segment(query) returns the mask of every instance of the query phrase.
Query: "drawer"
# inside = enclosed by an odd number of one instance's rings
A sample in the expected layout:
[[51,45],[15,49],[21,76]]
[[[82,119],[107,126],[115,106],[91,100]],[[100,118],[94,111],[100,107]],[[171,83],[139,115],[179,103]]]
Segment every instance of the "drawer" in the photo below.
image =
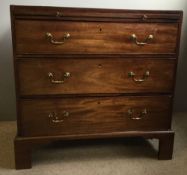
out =
[[58,21],[36,20],[15,20],[16,41],[16,53],[19,54],[116,54],[158,54],[172,54],[176,52],[176,46],[178,31],[178,23],[136,23],[96,22]]
[[171,92],[173,89],[173,82],[175,71],[175,60],[171,59],[170,60],[152,59],[122,59],[118,58],[112,59],[99,59],[93,58],[95,59],[35,59],[23,60],[18,62],[18,73],[19,91],[21,95],[41,95],[76,94],[108,93],[138,93],[142,92],[146,93],[153,92]]
[[94,134],[115,132],[136,130],[136,131],[169,129],[170,125],[170,114],[169,110],[171,105],[171,98],[167,96],[160,96],[152,97],[144,96],[138,97],[107,97],[77,98],[53,99],[49,99],[23,100],[20,102],[21,127],[22,132],[21,133],[25,136],[59,135]]

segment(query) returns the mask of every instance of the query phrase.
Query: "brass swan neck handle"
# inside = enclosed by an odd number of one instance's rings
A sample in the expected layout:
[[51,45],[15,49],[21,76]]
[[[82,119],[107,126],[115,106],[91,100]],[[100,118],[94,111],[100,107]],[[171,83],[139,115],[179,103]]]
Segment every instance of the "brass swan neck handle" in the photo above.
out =
[[53,112],[49,113],[48,117],[50,118],[52,123],[61,123],[65,120],[63,119],[67,117],[71,114],[68,113],[70,112],[64,111],[63,110],[62,117],[59,118],[57,113],[55,112]]
[[145,40],[141,42],[139,41],[138,40],[136,34],[133,34],[129,37],[133,40],[131,41],[134,41],[135,44],[139,46],[143,46],[148,44],[150,41],[154,39],[154,36],[151,34],[147,36]]
[[134,110],[132,109],[128,109],[128,111],[127,112],[130,117],[130,119],[135,120],[140,120],[147,115],[147,109],[146,108],[142,110],[138,116],[134,116]]
[[46,39],[52,44],[56,45],[60,45],[64,44],[67,39],[70,38],[70,34],[69,33],[65,33],[62,38],[62,41],[58,41],[54,39],[54,37],[51,33],[47,32],[46,35]]
[[133,79],[133,81],[139,83],[143,82],[150,76],[150,72],[148,71],[147,71],[144,73],[142,78],[138,79],[135,77],[137,75],[135,73],[131,71],[131,72],[128,73],[128,77]]
[[72,75],[71,74],[70,72],[65,72],[63,75],[62,79],[60,80],[55,80],[54,76],[52,72],[48,72],[48,76],[50,80],[51,83],[54,84],[62,84],[66,81],[64,80],[68,78]]

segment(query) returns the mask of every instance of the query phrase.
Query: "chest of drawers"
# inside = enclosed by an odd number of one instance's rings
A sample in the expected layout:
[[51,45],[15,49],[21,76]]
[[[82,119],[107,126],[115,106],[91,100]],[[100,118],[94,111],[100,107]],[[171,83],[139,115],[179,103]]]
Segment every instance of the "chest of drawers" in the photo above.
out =
[[17,169],[31,168],[31,152],[36,146],[58,140],[99,139],[117,137],[133,137],[154,138],[159,139],[159,150],[158,155],[159,159],[172,159],[174,133],[171,128],[173,96],[179,50],[182,15],[182,11],[148,11],[93,9],[46,7],[11,6],[11,11],[13,46],[17,101],[17,125],[18,131],[15,141],[15,160]]

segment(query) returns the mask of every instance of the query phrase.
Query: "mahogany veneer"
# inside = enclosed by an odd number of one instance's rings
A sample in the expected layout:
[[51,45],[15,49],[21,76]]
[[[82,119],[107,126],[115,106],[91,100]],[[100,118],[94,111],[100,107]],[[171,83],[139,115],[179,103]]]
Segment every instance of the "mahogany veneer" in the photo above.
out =
[[[172,92],[173,88],[174,75],[175,67],[175,60],[147,59],[125,59],[115,58],[117,59],[110,58],[102,59],[104,58],[96,59],[76,59],[72,58],[70,59],[42,59],[38,60],[34,59],[19,61],[18,66],[18,75],[20,91],[20,95],[37,95],[60,94],[73,94],[96,93],[123,93],[156,92],[160,93],[165,92]],[[65,83],[55,85],[50,83],[50,80],[48,76],[49,72],[53,73],[55,79],[61,79],[66,71],[71,72],[71,76],[69,78],[65,79]],[[142,77],[148,69],[151,75],[145,82],[141,83],[135,83],[131,77],[128,77],[129,70],[133,70],[133,72],[137,74],[137,78],[142,78]]]
[[[30,53],[37,54],[61,54],[65,53],[74,54],[91,53],[89,54],[112,53],[123,53],[121,54],[130,53],[175,53],[176,46],[177,42],[177,37],[178,27],[176,23],[168,24],[162,23],[146,24],[128,23],[128,25],[125,23],[90,22],[64,21],[65,22],[57,21],[23,20],[19,20],[14,23],[17,27],[16,32],[16,49],[18,54]],[[59,46],[52,46],[48,44],[49,43],[42,39],[45,37],[46,32],[50,32],[54,35],[56,39],[60,39],[67,31],[71,34],[69,41],[64,44],[63,47]],[[132,41],[128,38],[133,32],[138,34],[137,35],[140,40],[144,39],[146,35],[153,34],[155,37],[154,42],[146,47],[137,47],[136,45],[132,45]]]
[[172,159],[174,132],[171,128],[172,109],[177,63],[178,58],[182,17],[182,11],[151,11],[129,10],[95,9],[27,6],[11,6],[12,31],[17,100],[17,125],[18,131],[15,141],[15,155],[16,169],[31,168],[31,151],[37,146],[59,140],[97,139],[119,137],[132,137],[155,138],[159,139],[159,159]]

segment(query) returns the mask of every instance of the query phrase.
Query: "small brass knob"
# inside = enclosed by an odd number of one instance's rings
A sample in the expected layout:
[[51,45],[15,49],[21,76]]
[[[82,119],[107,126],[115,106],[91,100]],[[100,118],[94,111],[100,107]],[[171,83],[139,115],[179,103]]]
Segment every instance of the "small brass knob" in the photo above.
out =
[[64,36],[66,39],[69,38],[70,38],[70,34],[69,33],[65,33]]
[[154,37],[154,36],[150,34],[148,37],[148,39],[152,40]]
[[148,19],[148,16],[147,15],[143,15],[142,20],[144,21]]
[[65,76],[66,78],[71,76],[71,73],[69,72],[65,72],[64,74],[64,78]]
[[47,31],[46,36],[47,38],[51,38],[52,36],[52,34],[48,32]]
[[142,115],[146,115],[147,113],[147,109],[145,109],[147,108],[143,109],[141,113]]
[[65,111],[64,110],[63,115],[64,117],[68,117],[69,116],[69,112]]
[[58,17],[62,17],[63,15],[63,13],[58,11],[56,13],[57,18]]
[[137,38],[136,35],[136,34],[132,34],[131,36],[134,40],[135,39]]

